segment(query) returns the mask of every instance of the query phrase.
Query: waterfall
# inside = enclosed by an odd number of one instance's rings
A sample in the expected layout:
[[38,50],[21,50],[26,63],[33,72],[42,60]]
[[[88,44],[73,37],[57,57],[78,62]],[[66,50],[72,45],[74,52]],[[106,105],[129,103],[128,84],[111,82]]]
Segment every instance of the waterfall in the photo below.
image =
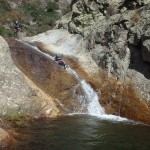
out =
[[[84,94],[84,96],[80,98],[81,100],[81,105],[86,105],[87,109],[87,112],[85,113],[96,116],[100,116],[104,114],[105,114],[105,112],[103,108],[102,107],[99,102],[99,98],[97,94],[87,82],[86,84],[86,81],[79,77],[77,73],[72,69],[71,69],[68,65],[66,69],[68,73],[75,77],[78,81],[83,90]],[[53,57],[51,55],[41,51],[34,45],[31,43],[25,43],[29,46],[35,49],[46,56],[51,59],[53,59]],[[83,108],[84,110],[84,107]]]
[[[80,112],[75,112],[78,113],[82,113],[84,112],[82,110],[84,110],[86,106],[86,113],[85,111],[84,114],[87,114],[98,117],[102,119],[112,120],[117,121],[127,121],[127,119],[125,118],[121,118],[120,116],[110,115],[105,114],[104,108],[100,105],[99,100],[99,98],[97,94],[93,89],[85,80],[78,76],[78,74],[72,69],[68,66],[67,65],[66,71],[74,77],[76,78],[82,88],[84,94],[83,96],[79,96],[81,103],[80,102],[81,106],[81,111]],[[32,47],[34,49],[47,57],[52,60],[53,60],[53,58],[50,54],[43,52],[40,50],[35,46],[31,43],[25,43],[21,41],[18,42],[21,42],[27,45],[28,46]]]
[[[69,67],[66,68],[66,69],[68,73],[69,73],[77,79],[81,86],[84,92],[84,98],[79,99],[82,101],[85,100],[87,105],[87,110],[86,114],[87,114],[98,117],[105,120],[122,121],[128,121],[127,118],[123,118],[119,116],[111,115],[109,115],[105,114],[105,112],[104,108],[100,105],[99,100],[99,98],[97,94],[93,89],[86,81],[79,77],[77,73]],[[80,103],[82,104],[83,103],[84,105],[84,102]]]
[[81,83],[81,85],[85,93],[87,99],[88,105],[88,113],[91,115],[97,116],[101,116],[101,115],[105,114],[105,112],[103,108],[102,107],[99,102],[99,98],[97,94],[92,88],[90,85],[85,82],[85,81],[84,79]]
[[[87,82],[86,84],[86,81],[82,79],[78,76],[76,72],[69,67],[65,69],[69,72],[67,73],[69,73],[77,79],[81,86],[84,92],[84,100],[86,100],[87,108],[87,113],[91,115],[97,116],[101,116],[101,115],[105,114],[105,112],[103,108],[102,107],[99,102],[99,98],[97,94]],[[81,101],[83,100],[82,98]]]

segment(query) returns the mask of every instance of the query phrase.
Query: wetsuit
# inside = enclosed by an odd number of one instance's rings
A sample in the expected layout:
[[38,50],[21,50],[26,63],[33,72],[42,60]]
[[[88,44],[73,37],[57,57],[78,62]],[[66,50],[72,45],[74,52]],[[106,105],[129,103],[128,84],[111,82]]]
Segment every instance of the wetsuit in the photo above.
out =
[[62,59],[56,55],[57,56],[55,56],[53,61],[58,63],[60,66],[64,67],[65,70],[66,66],[64,62],[63,60],[62,62]]

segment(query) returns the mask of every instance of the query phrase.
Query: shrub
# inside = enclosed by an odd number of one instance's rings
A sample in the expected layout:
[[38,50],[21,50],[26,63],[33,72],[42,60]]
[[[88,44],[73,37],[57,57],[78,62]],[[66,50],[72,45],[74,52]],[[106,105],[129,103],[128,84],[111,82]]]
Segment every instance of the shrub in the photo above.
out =
[[[60,17],[57,11],[55,10],[59,9],[59,6],[57,2],[56,1],[54,2],[49,1],[47,5],[46,6],[42,4],[43,3],[39,0],[29,1],[21,1],[23,2],[19,4],[17,8],[13,9],[12,10],[6,0],[0,0],[0,21],[1,25],[5,25],[4,24],[11,28],[13,21],[18,20],[20,21],[23,26],[23,29],[25,29],[26,33],[31,36],[39,33],[44,32],[54,27],[55,23],[59,18]],[[11,30],[6,29],[1,27],[1,32],[0,34],[3,35],[11,36],[12,34]],[[6,30],[3,30],[4,29]]]
[[5,12],[10,11],[11,8],[10,7],[8,3],[4,0],[0,0],[0,15],[3,15]]
[[47,8],[47,12],[52,12],[59,9],[59,7],[58,3],[54,2],[49,2],[47,5],[46,10]]
[[13,32],[9,29],[5,29],[0,23],[0,35],[3,36],[9,37],[13,36]]
[[0,0],[0,22],[4,22],[7,17],[8,17],[7,14],[11,9],[8,3],[4,0]]
[[59,15],[58,14],[55,10],[57,10],[59,8],[57,3],[55,2],[49,2],[47,6],[45,7],[43,7],[41,2],[37,0],[37,1],[32,2],[29,4],[25,2],[22,3],[19,8],[22,14],[22,16],[26,15],[26,19],[28,23],[31,20],[37,23],[37,25],[41,26],[42,25],[46,24],[52,26],[56,23],[54,22],[59,19]]
[[11,10],[8,14],[10,18],[14,21],[18,20],[22,20],[20,19],[22,18],[20,12],[17,10]]

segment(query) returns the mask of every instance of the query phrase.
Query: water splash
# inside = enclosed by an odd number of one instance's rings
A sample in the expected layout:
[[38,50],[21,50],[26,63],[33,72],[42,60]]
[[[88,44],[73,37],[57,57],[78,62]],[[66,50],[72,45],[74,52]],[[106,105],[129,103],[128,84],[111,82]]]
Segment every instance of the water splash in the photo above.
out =
[[104,108],[100,105],[99,100],[99,98],[97,94],[92,88],[90,85],[85,82],[85,81],[84,79],[81,83],[81,85],[83,89],[87,99],[88,105],[87,110],[88,108],[88,113],[91,115],[97,116],[101,116],[101,115],[105,114]]
[[[103,108],[102,107],[99,102],[99,98],[97,94],[87,82],[86,84],[86,81],[80,78],[76,72],[69,67],[66,69],[68,72],[69,73],[77,79],[81,86],[84,92],[84,100],[86,101],[87,107],[87,113],[94,116],[100,116],[104,114],[105,114],[105,112]],[[83,101],[83,99],[80,100]]]
[[[77,112],[69,115],[78,114],[87,114],[98,117],[99,118],[103,120],[108,120],[115,121],[119,122],[117,121],[128,121],[128,119],[127,118],[123,118],[119,116],[111,115],[109,115],[105,114],[105,112],[104,108],[100,105],[99,100],[99,98],[97,94],[93,89],[86,81],[79,77],[77,73],[69,67],[67,68],[66,69],[68,73],[69,73],[77,79],[81,86],[84,92],[84,98],[79,99],[82,101],[85,100],[86,102],[87,108],[87,112],[85,113]],[[81,102],[83,106],[84,103],[85,102]]]

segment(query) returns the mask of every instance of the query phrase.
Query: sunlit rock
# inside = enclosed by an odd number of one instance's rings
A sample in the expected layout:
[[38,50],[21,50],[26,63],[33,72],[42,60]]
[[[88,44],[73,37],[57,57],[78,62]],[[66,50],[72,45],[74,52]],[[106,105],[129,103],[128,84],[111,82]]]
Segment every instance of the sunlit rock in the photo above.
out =
[[[51,98],[44,97],[44,92],[43,94],[39,92],[38,88],[33,88],[28,85],[27,82],[24,77],[23,73],[17,68],[12,60],[8,45],[7,44],[5,40],[1,37],[0,38],[0,60],[1,58],[0,65],[0,115],[8,116],[11,117],[15,116],[28,115],[33,117],[37,117],[44,116],[46,111],[51,108],[51,111],[45,116],[56,116],[60,113],[57,108],[55,104],[51,101],[50,100]],[[32,84],[32,83],[33,82],[29,83]],[[43,97],[40,96],[43,95]]]

